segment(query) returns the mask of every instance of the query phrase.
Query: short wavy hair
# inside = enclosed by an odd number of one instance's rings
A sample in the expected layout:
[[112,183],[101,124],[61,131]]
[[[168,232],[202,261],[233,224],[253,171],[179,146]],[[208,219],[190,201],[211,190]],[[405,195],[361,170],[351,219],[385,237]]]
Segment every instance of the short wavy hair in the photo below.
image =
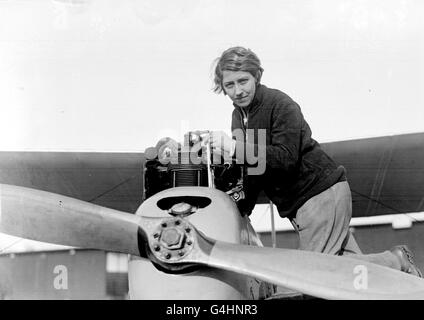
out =
[[215,65],[216,63],[214,74],[214,84],[213,91],[218,94],[222,92],[226,94],[222,84],[223,78],[223,71],[240,71],[249,72],[256,80],[258,85],[259,84],[264,70],[261,66],[261,62],[255,53],[249,49],[242,47],[238,46],[227,49],[223,52],[221,56],[214,61]]

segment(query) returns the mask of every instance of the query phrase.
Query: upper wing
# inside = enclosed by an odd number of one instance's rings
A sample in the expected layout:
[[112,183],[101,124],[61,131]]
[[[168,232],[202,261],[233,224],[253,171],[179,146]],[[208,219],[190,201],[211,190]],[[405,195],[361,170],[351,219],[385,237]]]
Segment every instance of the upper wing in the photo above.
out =
[[[135,212],[142,201],[143,179],[143,165],[145,158],[143,153],[97,153],[75,152],[0,152],[0,183],[28,187],[57,193],[122,211]],[[345,167],[352,192],[354,217],[424,211],[424,133],[417,133],[328,143],[322,144],[322,148],[338,163]],[[268,203],[267,199],[263,194],[259,199],[259,203]]]
[[323,145],[323,149],[338,163],[345,166],[352,193],[353,211],[353,216],[369,216],[387,214],[392,214],[424,211],[424,133],[417,133],[356,140],[335,142]]
[[143,179],[142,180],[144,157],[143,153],[100,153],[78,152],[0,152],[0,183],[16,185],[57,193],[114,209],[134,213],[142,201]]
[[[381,137],[324,143],[320,145],[337,163],[344,166],[347,171],[347,176],[352,193],[353,213],[354,217],[415,212],[424,211],[424,133],[416,133]],[[262,203],[268,203],[266,196],[262,193],[258,202]]]

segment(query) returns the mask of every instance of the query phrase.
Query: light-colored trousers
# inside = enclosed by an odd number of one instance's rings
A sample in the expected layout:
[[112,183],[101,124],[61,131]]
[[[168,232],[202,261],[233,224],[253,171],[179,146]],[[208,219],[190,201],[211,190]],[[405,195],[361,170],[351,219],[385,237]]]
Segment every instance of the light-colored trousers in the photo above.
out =
[[380,253],[370,254],[363,254],[349,228],[352,212],[352,206],[351,191],[348,182],[344,181],[338,183],[321,193],[311,198],[298,210],[295,218],[290,221],[299,235],[299,249],[337,255],[347,255],[354,254],[356,259],[363,260],[400,270],[401,266],[397,257],[388,250]]

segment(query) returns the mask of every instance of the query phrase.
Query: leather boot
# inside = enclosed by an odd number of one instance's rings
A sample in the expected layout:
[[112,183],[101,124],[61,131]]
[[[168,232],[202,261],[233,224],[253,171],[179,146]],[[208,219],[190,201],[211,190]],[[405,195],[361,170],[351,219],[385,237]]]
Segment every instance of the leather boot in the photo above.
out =
[[396,256],[397,256],[400,262],[401,266],[401,271],[405,272],[409,274],[415,275],[422,278],[423,277],[421,272],[417,266],[415,264],[413,259],[413,255],[409,248],[405,245],[400,245],[392,248],[389,250]]

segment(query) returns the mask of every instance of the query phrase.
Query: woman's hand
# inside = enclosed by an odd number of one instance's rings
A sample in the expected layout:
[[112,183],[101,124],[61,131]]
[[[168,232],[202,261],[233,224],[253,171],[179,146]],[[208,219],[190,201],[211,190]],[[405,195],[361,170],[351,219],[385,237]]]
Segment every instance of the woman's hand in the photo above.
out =
[[214,153],[215,153],[219,154],[225,157],[231,158],[233,156],[235,149],[235,145],[236,141],[227,135],[225,132],[221,131],[211,131],[210,138],[211,147]]

